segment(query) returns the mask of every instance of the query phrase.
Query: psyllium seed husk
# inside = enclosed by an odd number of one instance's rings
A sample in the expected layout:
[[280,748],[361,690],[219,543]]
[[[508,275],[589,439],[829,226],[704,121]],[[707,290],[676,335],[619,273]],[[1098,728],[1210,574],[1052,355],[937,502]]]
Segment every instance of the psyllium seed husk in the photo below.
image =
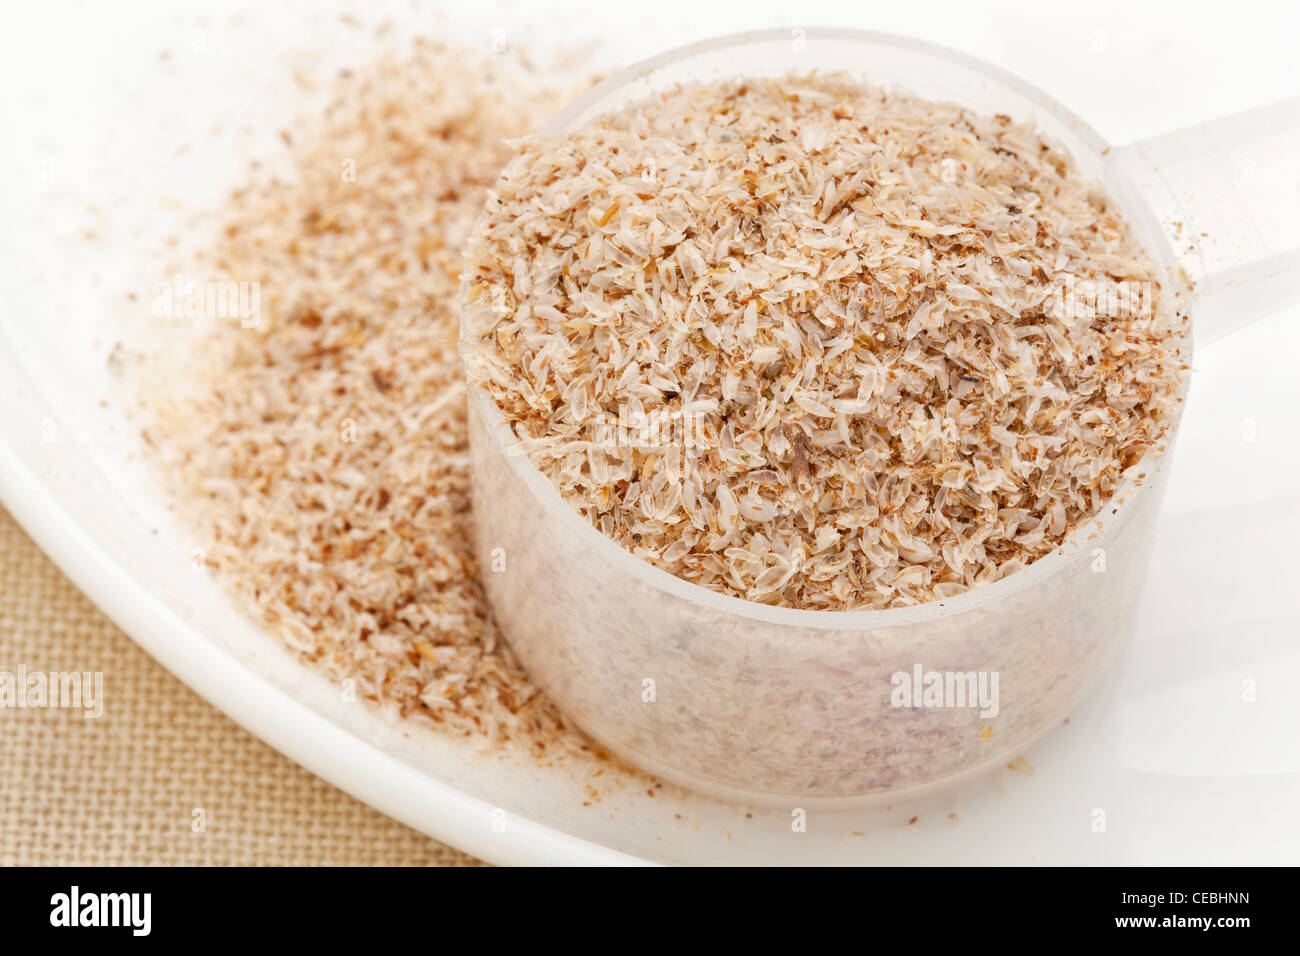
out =
[[1157,271],[1108,197],[1080,176],[1068,155],[1029,126],[831,76],[790,76],[669,89],[560,137],[527,137],[489,196],[466,253],[463,337],[469,376],[501,409],[523,452],[592,525],[635,555],[695,584],[755,602],[815,610],[898,607],[945,599],[1014,573],[1053,550],[1105,505],[1121,481],[1165,437],[1181,375],[1180,336]]
[[156,356],[144,381],[145,438],[162,460],[182,518],[203,544],[204,559],[253,615],[301,656],[388,713],[472,738],[485,746],[517,746],[540,758],[593,754],[593,746],[537,691],[502,641],[486,606],[471,545],[464,376],[457,348],[456,302],[462,247],[490,184],[512,152],[505,140],[523,134],[563,101],[540,76],[511,62],[417,42],[414,56],[387,59],[341,80],[326,115],[287,137],[294,169],[289,177],[256,176],[230,198],[223,228],[204,258],[227,274],[261,284],[259,322],[221,322],[193,343],[184,361],[175,350]]

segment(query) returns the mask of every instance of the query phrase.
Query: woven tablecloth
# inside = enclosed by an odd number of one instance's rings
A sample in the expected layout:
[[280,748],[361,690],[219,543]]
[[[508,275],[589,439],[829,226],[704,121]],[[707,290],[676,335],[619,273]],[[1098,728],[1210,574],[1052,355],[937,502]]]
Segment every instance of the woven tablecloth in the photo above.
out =
[[353,799],[249,735],[167,672],[102,615],[47,559],[11,518],[0,508],[0,672],[102,671],[105,690],[103,715],[88,720],[80,709],[0,707],[0,865],[473,865],[478,861],[412,830]]

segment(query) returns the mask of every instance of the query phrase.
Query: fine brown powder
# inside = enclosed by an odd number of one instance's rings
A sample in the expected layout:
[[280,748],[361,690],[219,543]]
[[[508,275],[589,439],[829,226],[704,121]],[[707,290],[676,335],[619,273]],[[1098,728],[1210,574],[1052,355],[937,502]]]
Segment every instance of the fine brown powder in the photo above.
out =
[[471,738],[484,747],[517,747],[540,759],[600,754],[533,686],[497,633],[481,590],[471,546],[464,379],[457,349],[456,297],[462,245],[514,138],[558,107],[562,98],[536,72],[506,56],[483,57],[418,41],[411,56],[389,58],[341,79],[325,115],[282,138],[292,151],[292,176],[259,175],[232,195],[221,233],[203,257],[233,279],[261,284],[260,317],[255,329],[220,321],[182,357],[174,349],[153,357],[144,382],[145,439],[160,459],[183,520],[202,541],[206,561],[261,623],[334,679],[355,679],[357,695],[390,713]]

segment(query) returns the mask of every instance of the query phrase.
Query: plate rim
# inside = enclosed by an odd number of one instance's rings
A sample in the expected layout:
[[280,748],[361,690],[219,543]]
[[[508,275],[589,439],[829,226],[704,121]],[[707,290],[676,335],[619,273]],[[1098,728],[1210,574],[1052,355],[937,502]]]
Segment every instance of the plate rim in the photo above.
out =
[[[489,825],[494,805],[409,765],[357,736],[283,690],[193,627],[146,584],[127,571],[42,485],[29,459],[14,442],[16,423],[61,419],[43,398],[5,332],[0,329],[0,406],[5,413],[0,424],[0,504],[64,575],[119,629],[181,682],[253,736],[346,793],[415,830],[490,863],[506,865],[649,865],[653,861],[585,839],[512,812],[508,840],[494,839]],[[98,471],[81,446],[68,443],[73,461],[90,471]],[[124,519],[139,527],[139,517],[127,514]]]

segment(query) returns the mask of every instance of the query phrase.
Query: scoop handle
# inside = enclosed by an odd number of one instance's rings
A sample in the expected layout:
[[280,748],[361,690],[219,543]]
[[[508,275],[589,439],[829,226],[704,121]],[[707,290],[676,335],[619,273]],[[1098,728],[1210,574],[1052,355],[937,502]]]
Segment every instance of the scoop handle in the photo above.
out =
[[1300,96],[1115,149],[1107,160],[1120,165],[1122,174],[1137,187],[1165,227],[1196,292],[1193,326],[1196,343],[1210,342],[1300,300]]

